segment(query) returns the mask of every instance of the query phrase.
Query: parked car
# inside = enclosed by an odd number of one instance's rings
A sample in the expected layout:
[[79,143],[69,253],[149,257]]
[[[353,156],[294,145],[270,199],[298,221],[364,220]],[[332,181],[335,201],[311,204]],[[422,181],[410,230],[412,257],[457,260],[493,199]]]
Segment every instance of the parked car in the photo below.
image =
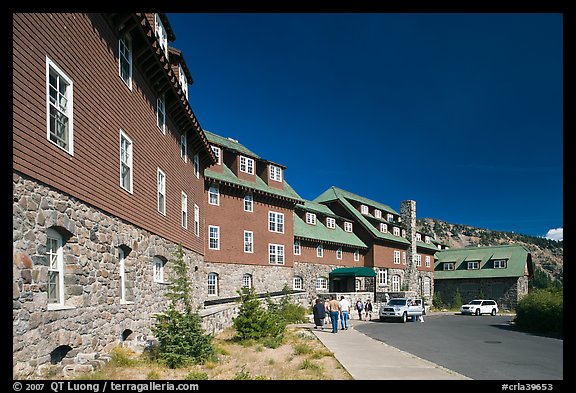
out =
[[492,300],[479,299],[475,299],[466,304],[461,306],[461,314],[479,315],[484,314],[489,314],[493,316],[497,314],[499,309],[496,301]]
[[381,305],[379,313],[380,321],[384,321],[388,319],[394,319],[399,320],[404,323],[409,319],[414,319],[426,314],[422,299],[400,298],[391,298],[386,305]]

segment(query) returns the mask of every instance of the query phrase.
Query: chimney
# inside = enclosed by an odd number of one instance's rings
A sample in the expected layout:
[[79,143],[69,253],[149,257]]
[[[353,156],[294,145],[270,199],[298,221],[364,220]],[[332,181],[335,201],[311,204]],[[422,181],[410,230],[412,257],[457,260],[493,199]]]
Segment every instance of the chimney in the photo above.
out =
[[408,291],[411,291],[415,293],[419,293],[418,282],[418,271],[416,265],[416,255],[417,251],[416,240],[416,202],[412,200],[401,201],[401,213],[402,221],[406,227],[406,233],[407,239],[410,243],[407,253],[407,257],[408,269],[407,274],[404,279],[406,280]]

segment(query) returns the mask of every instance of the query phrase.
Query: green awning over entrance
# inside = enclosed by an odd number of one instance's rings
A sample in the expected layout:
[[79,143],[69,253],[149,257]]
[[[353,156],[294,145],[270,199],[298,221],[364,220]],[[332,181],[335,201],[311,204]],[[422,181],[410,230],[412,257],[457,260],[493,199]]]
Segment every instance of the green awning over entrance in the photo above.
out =
[[329,273],[329,278],[342,277],[376,277],[374,270],[368,267],[352,267],[348,268],[338,268]]

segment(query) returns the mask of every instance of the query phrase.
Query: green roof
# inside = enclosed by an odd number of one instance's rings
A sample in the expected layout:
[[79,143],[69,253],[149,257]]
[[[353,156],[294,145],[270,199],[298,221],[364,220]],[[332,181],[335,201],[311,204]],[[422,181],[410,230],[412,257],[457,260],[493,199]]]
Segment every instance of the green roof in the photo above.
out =
[[333,270],[329,273],[329,278],[336,277],[376,277],[376,273],[372,268],[366,267],[349,267],[345,268],[337,268]]
[[325,205],[311,201],[305,199],[303,205],[297,205],[296,208],[316,213],[335,218],[342,218],[335,214]]
[[316,202],[325,202],[337,200],[346,207],[349,212],[355,217],[358,222],[362,225],[373,235],[377,238],[404,244],[411,244],[408,240],[400,236],[396,236],[390,233],[382,233],[369,221],[367,217],[361,214],[348,200],[351,199],[377,208],[390,213],[397,214],[394,210],[387,206],[356,195],[347,191],[342,190],[333,186],[332,187],[313,200]]
[[255,182],[244,180],[237,177],[227,165],[222,165],[223,169],[222,173],[217,172],[207,168],[204,171],[205,178],[220,181],[226,182],[248,188],[249,189],[281,197],[292,199],[301,203],[302,199],[290,185],[284,180],[283,182],[284,186],[283,190],[271,187],[268,186],[259,176],[255,176]]
[[317,220],[315,225],[308,224],[301,219],[295,212],[294,215],[294,237],[304,239],[315,241],[320,241],[329,242],[342,245],[361,248],[368,248],[354,233],[344,231],[338,224],[334,229],[327,228],[321,220]]
[[[532,275],[533,269],[531,254],[522,245],[504,245],[500,246],[470,247],[458,249],[452,249],[440,251],[435,255],[439,258],[435,261],[434,274],[435,279],[495,278],[504,277],[520,277],[526,274]],[[493,261],[499,259],[507,259],[506,268],[494,268]],[[468,261],[479,261],[479,269],[467,269]],[[455,264],[454,270],[445,271],[443,265],[446,262],[451,262]]]
[[227,149],[241,153],[254,158],[261,158],[241,144],[236,140],[229,138],[223,137],[208,131],[204,130],[204,132],[209,142],[210,143],[219,145]]

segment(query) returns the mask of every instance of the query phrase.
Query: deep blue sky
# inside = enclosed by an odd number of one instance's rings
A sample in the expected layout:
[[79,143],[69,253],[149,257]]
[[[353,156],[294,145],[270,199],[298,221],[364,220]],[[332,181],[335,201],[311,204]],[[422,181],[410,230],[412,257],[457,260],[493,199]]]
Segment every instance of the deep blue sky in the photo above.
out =
[[285,178],[304,199],[312,199],[333,185],[384,203],[399,211],[401,200],[415,199],[418,218],[428,217],[484,228],[544,237],[550,229],[563,228],[562,13],[469,13],[465,14],[417,13],[274,13],[188,14],[167,14],[177,39],[171,45],[182,51],[195,83],[190,87],[189,100],[202,128],[239,141],[261,157],[286,165]]

